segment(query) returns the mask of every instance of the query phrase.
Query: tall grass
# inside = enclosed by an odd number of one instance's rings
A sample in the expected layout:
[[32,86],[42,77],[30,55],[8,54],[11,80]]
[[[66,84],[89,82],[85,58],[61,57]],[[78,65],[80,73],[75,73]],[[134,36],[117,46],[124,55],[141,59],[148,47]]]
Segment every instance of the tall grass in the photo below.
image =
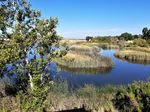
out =
[[93,46],[83,45],[72,45],[72,47],[71,45],[69,49],[72,51],[81,52],[99,52],[100,50],[101,49],[97,46]]
[[123,50],[121,51],[117,51],[114,55],[119,58],[131,61],[139,61],[148,62],[149,64],[150,60],[150,53],[148,52],[143,52],[141,49],[141,51],[127,50]]
[[[103,112],[107,110],[112,111],[112,112],[116,110],[114,108],[111,101],[113,98],[113,97],[118,89],[119,88],[110,85],[100,88],[98,88],[93,85],[86,85],[83,87],[75,89],[71,91],[71,94],[67,94],[70,93],[70,90],[66,89],[62,89],[66,86],[68,87],[65,82],[65,86],[62,84],[64,83],[62,83],[54,85],[53,90],[50,91],[47,97],[47,104],[46,102],[47,111],[56,111],[67,110],[77,108],[82,108],[84,105],[84,108],[88,111],[98,111]],[[57,92],[54,91],[56,90]],[[63,87],[61,87],[62,85]]]
[[[107,86],[100,88],[98,88],[93,85],[86,85],[83,87],[74,89],[70,89],[68,88],[68,84],[65,82],[53,82],[53,85],[51,86],[48,94],[45,101],[41,107],[37,107],[36,110],[42,111],[42,109],[49,112],[54,111],[59,111],[72,109],[77,108],[82,108],[84,105],[84,108],[88,111],[99,111],[103,112],[107,110],[108,111],[109,110],[113,111],[115,110],[113,106],[111,101],[118,88],[113,86]],[[31,98],[29,98],[33,96],[29,96],[26,94],[18,94],[15,96],[9,96],[1,98],[0,99],[0,108],[2,112],[7,112],[12,111],[10,112],[26,111],[24,110],[31,112],[35,110],[30,109],[30,107],[31,105],[24,104],[22,103],[26,101],[28,102],[32,102]],[[28,110],[25,109],[29,108],[28,109]]]
[[54,61],[60,65],[65,66],[69,68],[92,68],[107,67],[112,67],[113,65],[113,63],[111,59],[109,58],[98,55],[82,55],[75,53],[68,53],[67,55],[61,58],[58,58],[54,60]]
[[60,58],[55,58],[54,61],[55,62],[59,65],[61,65],[65,67],[72,68],[90,68],[88,69],[93,68],[109,68],[113,66],[113,63],[111,59],[100,55],[99,52],[100,52],[100,48],[99,47],[94,45],[95,46],[91,46],[84,43],[85,44],[79,45],[72,45],[69,47],[69,51],[64,57]]
[[130,50],[139,51],[143,52],[150,53],[150,47],[127,47],[123,49]]

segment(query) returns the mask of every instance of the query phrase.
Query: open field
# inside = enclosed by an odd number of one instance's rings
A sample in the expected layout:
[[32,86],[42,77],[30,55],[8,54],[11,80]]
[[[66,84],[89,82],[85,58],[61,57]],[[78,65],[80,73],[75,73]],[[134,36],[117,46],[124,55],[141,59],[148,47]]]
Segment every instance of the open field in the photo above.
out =
[[105,43],[91,42],[93,41],[89,42],[88,42],[85,40],[61,40],[60,44],[61,43],[63,45],[69,45],[67,46],[76,45],[81,45],[90,46],[88,47],[96,46],[100,48],[109,49],[118,49],[119,47],[119,45],[115,44]]
[[73,45],[74,44],[81,44],[86,43],[86,40],[61,40],[60,43],[61,44]]

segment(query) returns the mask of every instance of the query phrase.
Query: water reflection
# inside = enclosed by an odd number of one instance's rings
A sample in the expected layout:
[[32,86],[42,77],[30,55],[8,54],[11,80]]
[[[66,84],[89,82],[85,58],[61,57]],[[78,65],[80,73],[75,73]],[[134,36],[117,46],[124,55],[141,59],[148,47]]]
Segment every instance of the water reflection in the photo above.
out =
[[[59,77],[63,80],[67,80],[68,83],[73,87],[78,87],[82,86],[86,84],[93,84],[97,86],[101,86],[109,84],[119,85],[122,84],[128,84],[134,81],[138,81],[141,80],[146,81],[150,75],[150,64],[148,63],[138,62],[137,61],[133,63],[123,60],[116,58],[114,55],[115,50],[101,50],[100,54],[104,56],[110,57],[113,61],[114,63],[114,67],[112,68],[91,69],[72,69],[64,67],[57,67],[57,66],[54,62],[50,62],[46,67],[45,69],[45,73],[47,73],[51,79],[56,79],[54,78]],[[4,77],[0,78],[0,87],[1,85],[2,84],[9,83],[13,85],[16,78],[16,76],[14,75],[10,76],[4,75]],[[8,66],[8,70],[12,70],[11,66]],[[59,72],[57,71],[59,68]]]
[[45,73],[49,75],[48,76],[51,78],[49,79],[53,79],[52,80],[56,78],[57,72],[57,66],[54,62],[50,62],[45,68]]
[[126,61],[132,64],[136,64],[149,65],[150,63],[150,61],[138,60],[127,59],[123,59],[115,56],[117,58],[121,60]]
[[[83,73],[82,70],[72,70],[64,68],[61,68],[59,72],[60,77],[65,80],[67,80],[69,84],[70,84],[74,87],[78,87],[82,86],[86,84],[93,84],[96,86],[101,86],[109,84],[118,85],[122,84],[124,85],[134,82],[132,81],[137,81],[141,80],[145,81],[149,78],[150,74],[150,64],[146,64],[146,65],[142,63],[142,64],[133,63],[122,60],[119,59],[114,56],[115,50],[101,50],[100,54],[104,56],[110,57],[112,59],[114,63],[114,67],[111,69],[107,71],[107,70],[103,72],[103,70],[97,71],[96,72],[93,70],[83,70]],[[89,72],[90,71],[92,72]],[[90,73],[87,73],[88,72]],[[96,76],[95,74],[96,73]]]
[[91,75],[95,75],[99,73],[102,73],[103,75],[107,75],[110,71],[111,73],[112,67],[108,67],[98,68],[70,68],[63,66],[58,66],[60,71],[66,71],[71,72],[77,75],[84,74]]

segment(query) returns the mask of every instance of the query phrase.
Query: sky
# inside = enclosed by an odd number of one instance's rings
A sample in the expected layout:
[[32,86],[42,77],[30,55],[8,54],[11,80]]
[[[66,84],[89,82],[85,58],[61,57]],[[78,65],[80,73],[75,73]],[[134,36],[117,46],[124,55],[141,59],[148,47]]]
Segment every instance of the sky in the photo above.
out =
[[41,11],[42,17],[42,18],[47,19],[51,17],[57,17],[59,21],[59,23],[57,27],[57,33],[67,39],[83,39],[87,36],[109,36],[120,35],[121,33],[128,32],[134,34],[141,34],[143,27],[149,27],[150,25],[150,13],[149,15],[150,7],[150,0],[30,0],[32,5],[33,9],[37,9]]

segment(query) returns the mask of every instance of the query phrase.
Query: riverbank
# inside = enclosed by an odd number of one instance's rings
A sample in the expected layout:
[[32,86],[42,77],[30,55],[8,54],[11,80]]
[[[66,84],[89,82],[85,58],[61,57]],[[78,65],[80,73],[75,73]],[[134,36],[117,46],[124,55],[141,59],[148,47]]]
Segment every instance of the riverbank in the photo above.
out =
[[[147,51],[146,49],[137,50],[137,48],[134,48],[134,49],[136,49],[136,50],[133,50],[133,48],[132,49],[131,48],[130,49],[126,49],[126,50],[120,50],[118,51],[114,54],[117,57],[121,59],[124,59],[130,61],[136,62],[136,61],[140,63],[142,63],[142,62],[144,63],[145,62],[145,63],[150,63],[150,53],[149,52],[145,52],[145,50]],[[131,50],[130,49],[131,49]]]
[[[109,85],[105,86],[101,88],[98,88],[92,85],[85,85],[85,86],[75,90],[71,90],[65,82],[63,82],[58,83],[53,83],[53,84],[50,89],[42,106],[40,107],[35,108],[36,111],[43,111],[43,108],[45,112],[58,111],[62,111],[76,109],[83,109],[88,112],[99,112],[97,111],[104,112],[108,111],[111,112],[116,112],[112,102],[113,97],[119,89],[117,87]],[[0,100],[0,107],[2,112],[10,112],[8,111],[14,112],[23,111],[27,111],[29,112],[34,110],[32,107],[32,96],[26,94],[20,93],[16,94],[18,95],[13,96],[9,96],[1,97]]]
[[3,97],[0,97],[0,104],[1,112],[31,112],[35,111],[40,112],[63,111],[72,110],[81,110],[84,112],[125,112],[140,111],[138,112],[150,110],[150,105],[149,107],[150,101],[150,95],[149,97],[150,91],[149,93],[150,86],[150,82],[145,82],[139,81],[141,82],[135,82],[131,84],[130,83],[127,87],[119,86],[114,86],[110,85],[104,86],[100,88],[96,87],[93,85],[85,85],[85,86],[75,90],[71,90],[68,86],[67,83],[63,82],[57,83],[59,82],[53,82],[47,95],[44,99],[45,99],[41,106],[39,106],[35,108],[34,103],[32,100],[33,99],[35,100],[33,95],[27,94],[20,91],[19,93],[15,95],[11,95]]

